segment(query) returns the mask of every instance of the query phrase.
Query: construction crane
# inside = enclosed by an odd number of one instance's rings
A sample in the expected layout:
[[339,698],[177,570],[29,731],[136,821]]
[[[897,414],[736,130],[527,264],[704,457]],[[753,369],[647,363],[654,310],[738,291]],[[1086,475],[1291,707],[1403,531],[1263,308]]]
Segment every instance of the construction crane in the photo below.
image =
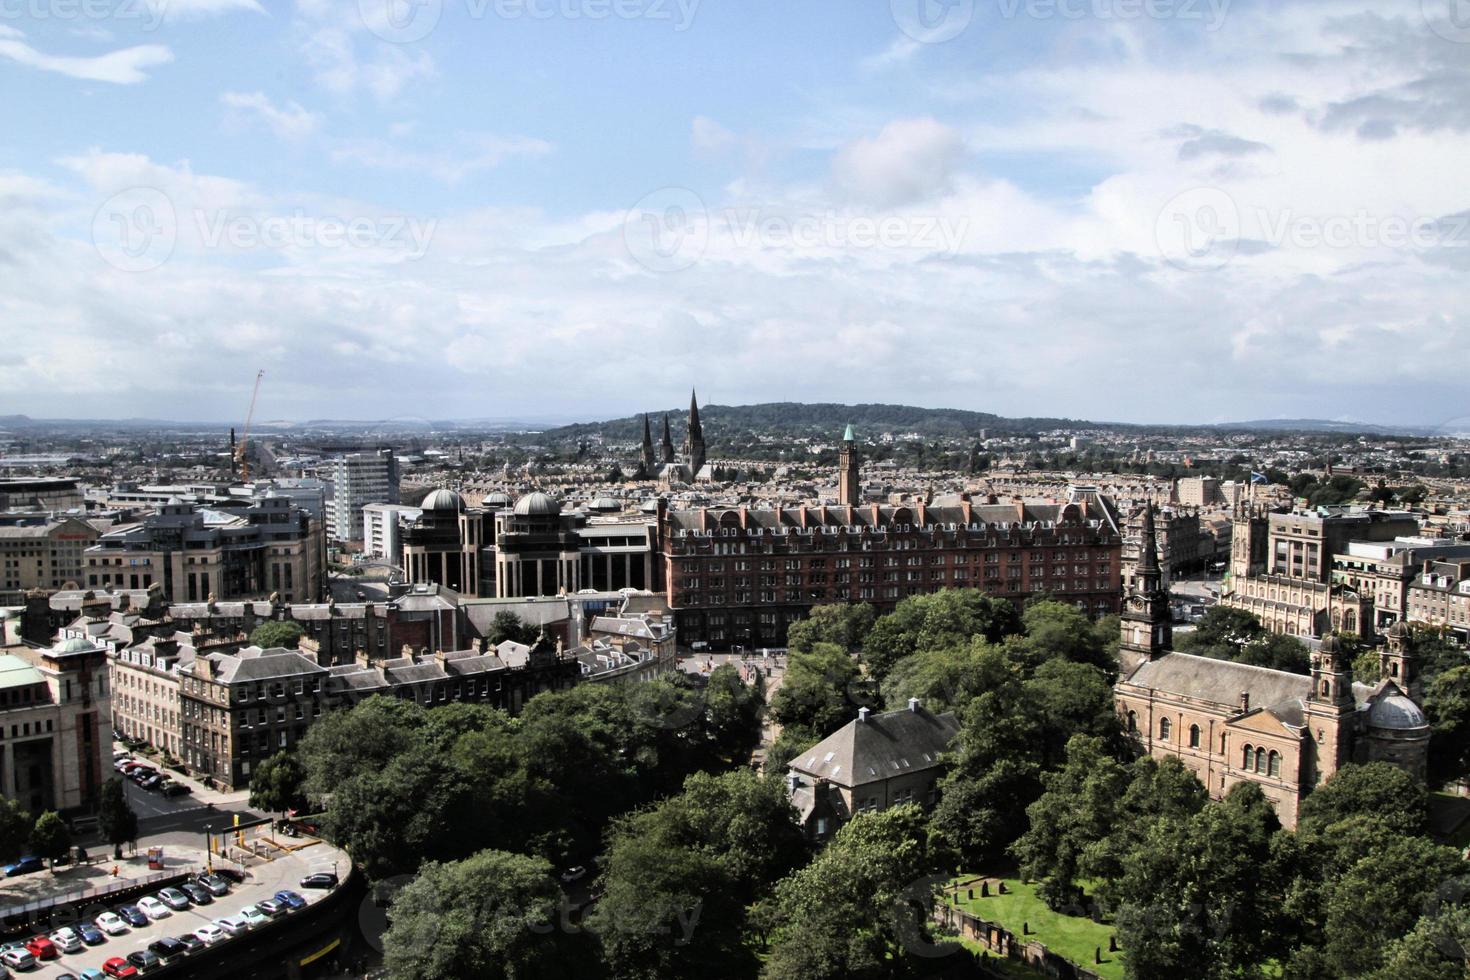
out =
[[241,479],[248,482],[250,478],[250,467],[248,457],[248,439],[261,383],[265,373],[262,368],[258,372],[255,380],[250,403],[239,442],[235,451],[236,459],[240,468]]

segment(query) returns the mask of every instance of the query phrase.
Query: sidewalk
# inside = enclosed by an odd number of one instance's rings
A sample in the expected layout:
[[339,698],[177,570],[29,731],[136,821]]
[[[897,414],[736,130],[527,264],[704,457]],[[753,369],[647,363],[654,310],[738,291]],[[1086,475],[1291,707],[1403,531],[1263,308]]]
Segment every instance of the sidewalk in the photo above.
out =
[[[167,775],[170,780],[188,786],[191,790],[190,797],[200,805],[211,804],[217,806],[228,805],[245,805],[249,803],[249,788],[230,791],[207,788],[196,778],[166,767],[159,756],[150,756],[140,751],[133,753],[134,758],[156,768]],[[123,743],[113,740],[114,751],[126,749]]]

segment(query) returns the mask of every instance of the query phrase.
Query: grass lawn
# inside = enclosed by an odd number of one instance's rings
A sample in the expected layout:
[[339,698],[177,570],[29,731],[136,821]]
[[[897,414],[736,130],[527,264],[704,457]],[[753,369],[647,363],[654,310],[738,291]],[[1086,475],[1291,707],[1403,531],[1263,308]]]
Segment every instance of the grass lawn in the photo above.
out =
[[[1084,917],[1067,916],[1053,911],[1036,896],[1034,884],[1024,883],[1014,878],[990,878],[990,897],[980,897],[979,885],[975,886],[976,899],[968,901],[962,888],[959,907],[1009,930],[1020,941],[1037,940],[1055,953],[1109,980],[1124,980],[1122,953],[1108,953],[1108,948],[1113,929]],[[1094,964],[1094,952],[1099,946],[1102,950],[1103,964]],[[1008,894],[999,894],[996,881],[1004,881]],[[1023,924],[1029,925],[1030,933],[1023,936]],[[963,876],[960,881],[974,876]]]

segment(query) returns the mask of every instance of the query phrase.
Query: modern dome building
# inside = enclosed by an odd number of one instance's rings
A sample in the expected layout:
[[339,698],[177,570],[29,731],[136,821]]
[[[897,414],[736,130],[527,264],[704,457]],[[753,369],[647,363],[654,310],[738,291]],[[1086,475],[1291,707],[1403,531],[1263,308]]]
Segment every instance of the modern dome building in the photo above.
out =
[[484,512],[480,509],[467,507],[460,493],[442,487],[427,493],[419,505],[420,515],[403,529],[402,565],[409,583],[433,583],[466,596],[479,596],[481,588],[481,551],[483,547]]

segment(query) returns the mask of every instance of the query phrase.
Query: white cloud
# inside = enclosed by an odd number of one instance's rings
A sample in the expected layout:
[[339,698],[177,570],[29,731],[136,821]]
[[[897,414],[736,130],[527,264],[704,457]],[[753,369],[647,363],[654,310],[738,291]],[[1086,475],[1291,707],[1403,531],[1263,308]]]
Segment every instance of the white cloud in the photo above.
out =
[[220,98],[222,104],[231,109],[240,111],[258,119],[279,136],[286,139],[300,139],[313,133],[320,125],[320,118],[294,101],[289,101],[278,107],[261,91],[251,93],[237,92],[224,92]]
[[714,120],[704,116],[695,116],[691,128],[691,141],[694,148],[698,151],[711,154],[721,153],[735,146],[739,140],[735,134]]
[[462,138],[460,146],[450,150],[429,151],[405,148],[383,140],[355,140],[342,142],[332,152],[332,159],[339,164],[352,164],[373,169],[421,173],[448,183],[455,183],[474,173],[495,168],[512,159],[541,157],[553,151],[552,144],[538,138],[519,136],[500,136],[479,134]]
[[41,52],[16,38],[23,36],[19,31],[7,28],[0,36],[0,57],[4,57],[31,68],[57,73],[81,80],[106,82],[116,84],[135,84],[147,79],[147,70],[173,61],[173,55],[168,47],[156,44],[140,45],[91,57],[82,57],[51,55]]
[[863,60],[860,66],[869,71],[878,71],[909,61],[924,48],[923,44],[911,38],[905,37],[895,40],[884,50]]
[[964,143],[956,129],[928,117],[895,121],[889,124],[875,137],[858,139],[841,148],[833,160],[833,176],[838,186],[860,200],[885,204],[904,203],[932,196],[947,189],[952,175],[963,153]]

